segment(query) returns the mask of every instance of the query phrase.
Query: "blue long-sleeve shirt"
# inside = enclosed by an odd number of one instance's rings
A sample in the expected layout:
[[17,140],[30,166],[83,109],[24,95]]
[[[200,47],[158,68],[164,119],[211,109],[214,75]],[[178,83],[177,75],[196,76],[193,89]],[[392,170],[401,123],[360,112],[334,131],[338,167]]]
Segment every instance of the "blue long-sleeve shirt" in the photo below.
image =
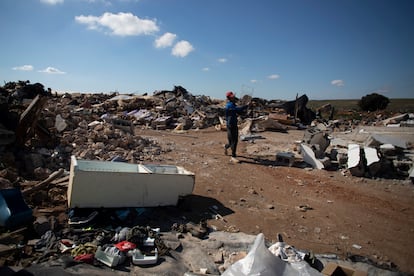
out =
[[226,121],[227,127],[236,126],[237,126],[237,115],[241,113],[246,110],[248,106],[247,105],[239,107],[234,103],[230,101],[229,101],[226,103],[225,110]]

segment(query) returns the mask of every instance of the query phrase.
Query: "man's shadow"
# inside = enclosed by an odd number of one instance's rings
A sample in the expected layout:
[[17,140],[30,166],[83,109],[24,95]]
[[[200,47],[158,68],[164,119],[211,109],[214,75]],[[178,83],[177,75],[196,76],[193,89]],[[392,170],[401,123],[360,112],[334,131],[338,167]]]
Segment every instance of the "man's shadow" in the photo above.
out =
[[310,165],[303,161],[294,160],[291,164],[280,162],[282,161],[277,161],[275,156],[275,159],[263,158],[257,157],[253,157],[241,155],[239,155],[238,158],[240,162],[241,163],[245,163],[254,165],[265,166],[273,166],[286,167],[305,168],[310,166]]

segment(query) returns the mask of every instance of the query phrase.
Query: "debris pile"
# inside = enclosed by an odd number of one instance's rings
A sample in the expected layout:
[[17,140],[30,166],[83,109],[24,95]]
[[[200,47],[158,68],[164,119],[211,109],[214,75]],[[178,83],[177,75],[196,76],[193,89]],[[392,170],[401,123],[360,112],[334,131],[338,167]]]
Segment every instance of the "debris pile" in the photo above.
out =
[[413,179],[413,167],[414,155],[413,140],[414,129],[409,127],[369,126],[356,126],[352,130],[343,132],[335,132],[336,128],[323,123],[318,123],[317,125],[307,128],[304,132],[304,137],[301,143],[301,151],[304,161],[313,167],[319,169],[335,170],[340,169],[346,170],[354,176],[374,178],[375,177],[397,179]]
[[[171,149],[163,148],[155,141],[139,135],[139,128],[181,131],[211,127],[221,130],[225,130],[224,113],[224,101],[204,96],[194,96],[181,86],[175,86],[172,91],[156,91],[153,95],[87,94],[73,93],[53,94],[50,89],[45,90],[41,83],[19,82],[8,83],[0,89],[0,227],[0,266],[26,266],[54,261],[65,267],[81,264],[105,265],[112,268],[128,262],[138,266],[160,264],[160,258],[166,259],[186,241],[182,234],[189,233],[190,238],[203,239],[210,231],[203,218],[199,218],[200,224],[192,224],[171,212],[165,219],[165,213],[143,208],[123,208],[94,210],[82,209],[67,209],[67,194],[71,156],[85,160],[120,161],[132,164],[162,160],[162,153]],[[240,99],[240,103],[252,103],[252,109],[242,116],[241,140],[251,142],[262,137],[256,133],[267,131],[287,132],[291,129],[304,129],[304,139],[300,141],[303,160],[314,168],[323,169],[348,169],[352,175],[368,177],[384,176],[385,171],[389,177],[408,177],[412,172],[413,163],[412,144],[403,139],[394,139],[382,134],[375,133],[367,126],[352,127],[349,122],[317,120],[316,113],[306,107],[308,97],[304,95],[291,102],[271,101],[245,96]],[[222,273],[238,260],[227,262],[231,257],[229,252],[221,253],[213,264],[199,262],[198,270],[215,274]],[[408,114],[376,122],[387,126],[412,126],[412,116]],[[295,153],[289,152],[276,153],[276,158],[280,165],[294,166]],[[154,217],[166,220],[166,225],[160,225],[168,234],[150,226]],[[222,218],[220,214],[214,212],[208,215]],[[262,245],[263,237],[255,243]]]
[[[50,173],[61,168],[69,169],[70,156],[74,155],[81,159],[125,161],[131,163],[150,161],[157,161],[162,151],[171,149],[162,149],[155,141],[140,136],[137,131],[141,128],[148,128],[181,132],[191,129],[205,128],[214,126],[217,130],[225,130],[224,111],[225,101],[203,96],[195,96],[179,85],[172,90],[155,91],[152,96],[146,95],[122,95],[118,93],[104,94],[84,94],[78,93],[52,94],[49,87],[46,91],[41,83],[32,84],[28,81],[7,82],[0,90],[0,149],[2,153],[2,168],[15,168],[22,177],[35,180],[42,180]],[[258,133],[265,131],[287,132],[292,129],[304,129],[304,138],[301,142],[302,156],[312,167],[320,169],[348,169],[354,176],[400,178],[408,178],[413,171],[412,128],[406,126],[412,125],[413,114],[399,114],[391,118],[376,117],[376,122],[372,119],[359,122],[340,119],[332,120],[334,109],[328,104],[318,108],[316,113],[306,107],[309,98],[304,94],[293,101],[270,101],[245,95],[239,99],[240,104],[250,103],[251,108],[241,116],[241,140],[253,142],[261,137]],[[322,114],[328,112],[330,120],[322,119]],[[359,145],[359,149],[351,144]],[[294,164],[288,161],[289,166]]]
[[[43,84],[31,84],[27,82],[10,82],[0,89],[0,111],[0,145],[4,148],[3,161],[4,166],[18,169],[25,177],[39,179],[33,172],[38,168],[43,168],[49,173],[60,168],[68,169],[71,155],[86,159],[110,160],[115,159],[122,160],[132,163],[157,160],[162,150],[156,142],[139,136],[134,131],[140,128],[150,128],[159,130],[172,129],[179,131],[222,125],[217,129],[223,129],[224,101],[204,96],[194,96],[181,86],[175,86],[172,91],[156,91],[153,96],[144,95],[94,94],[66,93],[62,95],[52,94],[50,89],[44,91]],[[294,120],[283,110],[283,103],[244,96],[240,101],[252,101],[254,108],[241,117],[249,124],[246,133],[266,131],[286,131],[290,128],[296,128],[300,119]],[[300,110],[306,107],[300,104]]]

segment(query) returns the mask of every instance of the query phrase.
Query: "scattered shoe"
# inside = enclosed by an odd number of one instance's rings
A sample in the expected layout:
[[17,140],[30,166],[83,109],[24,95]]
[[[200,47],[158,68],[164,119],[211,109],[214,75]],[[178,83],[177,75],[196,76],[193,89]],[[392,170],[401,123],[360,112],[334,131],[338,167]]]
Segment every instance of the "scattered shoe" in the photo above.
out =
[[237,158],[233,157],[231,157],[230,162],[235,163],[240,163],[240,162]]

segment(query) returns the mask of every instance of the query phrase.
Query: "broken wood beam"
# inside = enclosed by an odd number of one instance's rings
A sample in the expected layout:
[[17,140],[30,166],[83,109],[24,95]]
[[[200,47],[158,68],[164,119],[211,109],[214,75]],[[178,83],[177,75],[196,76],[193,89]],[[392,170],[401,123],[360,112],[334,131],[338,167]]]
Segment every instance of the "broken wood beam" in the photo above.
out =
[[53,172],[48,178],[29,188],[22,191],[22,194],[25,195],[29,194],[35,191],[37,191],[41,189],[49,184],[54,180],[58,178],[63,175],[64,171],[64,169],[62,168],[57,171]]

